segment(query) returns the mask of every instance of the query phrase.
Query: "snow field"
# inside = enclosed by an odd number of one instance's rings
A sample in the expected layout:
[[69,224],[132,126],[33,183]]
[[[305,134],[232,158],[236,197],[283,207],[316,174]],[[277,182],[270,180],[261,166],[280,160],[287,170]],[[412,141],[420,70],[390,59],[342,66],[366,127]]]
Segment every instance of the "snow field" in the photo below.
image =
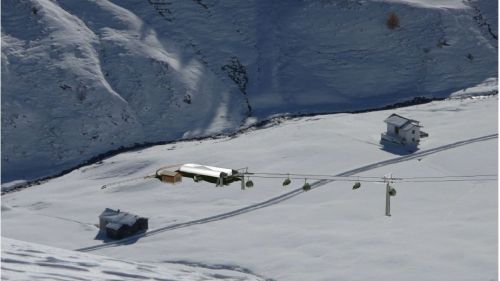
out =
[[150,280],[163,281],[182,280],[189,281],[228,280],[251,281],[264,280],[263,278],[247,273],[222,268],[214,269],[178,264],[169,264],[165,263],[151,264],[122,260],[65,250],[6,238],[2,238],[2,280],[14,280],[18,281],[25,280],[86,280],[90,281],[107,280]]
[[[171,230],[99,250],[95,253],[121,259],[135,259],[149,263],[186,261],[211,265],[240,266],[264,276],[278,280],[488,280],[497,278],[497,181],[484,182],[396,183],[397,196],[392,198],[392,218],[384,217],[384,185],[364,182],[359,190],[352,191],[352,182],[338,182],[327,184],[279,203],[228,218]],[[498,124],[497,96],[449,100],[393,110],[356,114],[343,114],[296,118],[271,127],[249,131],[236,137],[201,141],[181,142],[124,153],[78,170],[40,185],[2,197],[2,236],[69,249],[75,249],[103,243],[93,239],[97,233],[97,216],[106,207],[118,208],[149,217],[151,230],[179,223],[208,217],[251,205],[285,193],[302,185],[304,180],[294,180],[289,188],[281,187],[281,180],[253,178],[254,189],[241,191],[238,183],[222,188],[216,188],[211,184],[186,181],[179,185],[166,185],[156,181],[144,181],[102,190],[100,186],[113,181],[145,175],[164,165],[180,163],[197,163],[230,168],[248,167],[252,172],[278,172],[328,174],[333,175],[372,163],[400,157],[382,149],[378,143],[381,132],[386,129],[383,120],[393,112],[421,121],[430,136],[422,141],[420,148],[424,150],[496,133]],[[421,157],[363,172],[360,176],[382,176],[391,172],[397,177],[440,176],[482,174],[497,174],[497,138],[456,147]]]

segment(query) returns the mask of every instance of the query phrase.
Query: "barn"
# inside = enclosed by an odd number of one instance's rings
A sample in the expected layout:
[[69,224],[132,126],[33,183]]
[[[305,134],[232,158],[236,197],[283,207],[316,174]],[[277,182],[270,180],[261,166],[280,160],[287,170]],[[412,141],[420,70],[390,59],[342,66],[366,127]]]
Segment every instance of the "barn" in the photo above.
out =
[[108,208],[106,208],[99,217],[99,221],[100,231],[106,233],[107,237],[114,239],[121,239],[130,236],[139,232],[144,231],[148,229],[148,218],[138,216],[127,212],[123,212],[119,210],[115,210]]

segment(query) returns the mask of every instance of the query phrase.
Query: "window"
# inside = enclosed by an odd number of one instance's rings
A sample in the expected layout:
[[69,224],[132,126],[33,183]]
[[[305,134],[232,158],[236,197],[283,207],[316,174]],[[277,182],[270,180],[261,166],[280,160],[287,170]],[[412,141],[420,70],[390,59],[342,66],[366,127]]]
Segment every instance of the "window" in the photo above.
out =
[[399,128],[397,127],[395,127],[395,133],[398,134],[399,132]]
[[412,138],[412,141],[415,142],[415,140],[416,139]]
[[415,130],[412,130],[412,134],[415,134]]

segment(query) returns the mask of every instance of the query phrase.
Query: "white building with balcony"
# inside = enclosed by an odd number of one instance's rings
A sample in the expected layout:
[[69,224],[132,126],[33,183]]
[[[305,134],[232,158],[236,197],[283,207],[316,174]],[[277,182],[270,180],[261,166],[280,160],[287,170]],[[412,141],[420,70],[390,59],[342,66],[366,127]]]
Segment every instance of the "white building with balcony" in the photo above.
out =
[[420,122],[415,120],[406,118],[396,114],[393,114],[383,121],[387,124],[387,131],[381,135],[381,141],[386,141],[406,146],[413,147],[417,147],[420,142],[420,138],[428,136],[428,134],[419,130],[423,127],[420,124]]

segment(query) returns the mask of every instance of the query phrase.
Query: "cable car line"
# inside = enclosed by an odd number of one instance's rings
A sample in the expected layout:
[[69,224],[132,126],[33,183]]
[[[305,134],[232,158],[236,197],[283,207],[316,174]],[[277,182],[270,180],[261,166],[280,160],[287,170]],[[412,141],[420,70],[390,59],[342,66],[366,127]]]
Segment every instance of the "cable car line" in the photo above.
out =
[[[476,178],[454,179],[442,179],[444,178],[434,179],[434,180],[423,177],[423,178],[412,179],[408,180],[403,178],[391,178],[391,181],[405,183],[428,183],[451,182],[468,182],[489,181],[495,181],[499,178]],[[378,180],[356,179],[344,179],[340,178],[338,179],[328,178],[324,178],[308,177],[308,179],[317,180],[327,181],[328,180],[342,182],[355,182],[378,183],[385,183],[386,181],[379,177]],[[284,177],[274,176],[259,176],[253,175],[252,178],[276,179],[281,179]],[[287,177],[284,181],[291,180],[302,180],[306,177]],[[286,185],[290,185],[289,181]]]
[[[324,179],[334,179],[338,181],[357,181],[374,182],[378,182],[377,180],[383,180],[383,177],[352,176],[343,176],[327,175],[305,174],[281,173],[247,173],[257,178],[282,178],[286,175],[292,175],[296,177],[286,177],[289,179],[301,179],[305,178]],[[424,179],[446,179],[450,180],[452,179],[486,177],[497,177],[497,174],[483,174],[481,175],[465,175],[443,176],[431,176],[409,177],[396,177],[391,179],[402,181]],[[374,178],[375,180],[369,180]]]
[[405,183],[405,182],[412,183],[430,183],[449,182],[469,182],[488,181],[495,181],[499,180],[496,178],[492,178],[494,179],[458,179],[440,180],[422,180],[410,181],[404,180],[398,181]]
[[[486,181],[497,180],[497,175],[476,175],[472,176],[457,176],[435,177],[408,177],[410,178],[397,177],[391,178],[392,181],[407,182],[434,182],[457,181]],[[373,180],[360,177],[339,177],[335,176],[323,178],[309,175],[302,177],[286,177],[285,181],[294,179],[297,180],[306,178],[318,180],[332,180],[344,182],[346,181],[367,182],[385,182],[384,177],[372,177],[375,179]],[[251,176],[254,178],[281,179],[282,179],[282,176],[275,176],[271,175],[265,176],[255,175],[255,174]],[[291,183],[287,181],[287,185]]]

